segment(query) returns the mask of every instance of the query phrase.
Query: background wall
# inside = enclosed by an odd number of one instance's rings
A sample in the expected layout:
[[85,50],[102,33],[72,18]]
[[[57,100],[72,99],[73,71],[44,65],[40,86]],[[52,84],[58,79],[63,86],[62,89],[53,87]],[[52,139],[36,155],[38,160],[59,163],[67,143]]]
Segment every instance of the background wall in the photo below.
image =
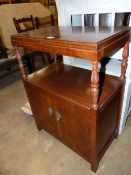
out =
[[47,9],[41,4],[37,2],[35,2],[33,3],[10,4],[2,5],[0,7],[0,30],[3,36],[3,41],[6,48],[12,49],[13,48],[11,42],[10,36],[14,34],[17,34],[17,32],[14,25],[13,18],[14,17],[16,18],[29,17],[32,13],[33,17],[39,16],[38,17],[50,16],[50,11]]
[[56,3],[58,11],[59,21],[59,25],[70,25],[70,15],[73,14],[82,14],[84,11],[85,15],[86,13],[103,12],[123,12],[128,11],[126,12],[131,12],[131,0],[115,0],[117,1],[111,0],[71,0],[73,1],[67,0],[56,0]]

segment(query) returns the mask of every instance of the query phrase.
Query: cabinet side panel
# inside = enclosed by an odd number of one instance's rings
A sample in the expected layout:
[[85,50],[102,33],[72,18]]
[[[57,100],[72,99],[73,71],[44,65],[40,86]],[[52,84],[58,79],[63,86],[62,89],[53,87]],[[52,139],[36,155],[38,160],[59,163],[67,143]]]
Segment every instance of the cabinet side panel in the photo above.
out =
[[35,87],[36,86],[32,85],[28,82],[24,80],[23,81],[26,92],[31,108],[32,112],[33,112],[33,116],[35,120],[36,124],[39,130],[41,127],[41,120],[42,120],[40,116],[41,116],[41,112],[38,108],[38,103],[39,105],[41,104],[37,101],[40,99],[38,92]]
[[101,155],[103,151],[103,155],[104,153],[113,140],[117,131],[117,127],[118,113],[119,108],[120,98],[121,91],[119,90],[107,105],[103,106],[105,107],[99,111],[99,114],[97,120],[97,126],[96,149],[97,155]]

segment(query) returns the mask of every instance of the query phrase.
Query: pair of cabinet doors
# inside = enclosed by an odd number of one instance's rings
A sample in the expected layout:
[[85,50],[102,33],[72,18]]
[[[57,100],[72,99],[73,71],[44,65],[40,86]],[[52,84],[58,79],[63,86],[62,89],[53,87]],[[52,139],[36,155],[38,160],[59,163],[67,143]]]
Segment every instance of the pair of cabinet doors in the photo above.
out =
[[90,111],[86,111],[89,109],[84,110],[77,104],[73,103],[67,99],[65,99],[62,97],[55,94],[54,93],[47,90],[41,88],[27,81],[24,81],[24,83],[28,98],[33,112],[35,121],[38,129],[43,129],[50,133],[50,134],[54,136],[70,148],[88,160],[90,160],[90,153],[89,149],[90,145],[90,131],[91,123],[89,115],[90,115]]

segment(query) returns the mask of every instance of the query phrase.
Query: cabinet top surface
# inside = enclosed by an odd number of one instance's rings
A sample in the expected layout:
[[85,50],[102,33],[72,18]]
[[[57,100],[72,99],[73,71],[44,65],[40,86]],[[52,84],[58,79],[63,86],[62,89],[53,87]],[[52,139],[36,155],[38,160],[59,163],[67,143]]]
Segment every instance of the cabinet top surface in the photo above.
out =
[[[33,49],[46,51],[64,55],[74,56],[84,58],[90,57],[90,60],[98,60],[107,54],[111,50],[113,50],[123,45],[129,40],[130,32],[130,28],[128,27],[86,27],[88,26],[82,27],[83,26],[75,27],[63,27],[53,26],[51,27],[46,27],[36,30],[26,32],[11,36],[12,45],[17,46],[31,48]],[[104,50],[104,49],[109,47],[109,49]]]
[[128,30],[130,28],[126,27],[89,27],[85,26],[85,27],[80,26],[76,27],[77,26],[65,27],[60,26],[62,27],[52,26],[54,27],[45,27],[38,30],[30,31],[22,33],[12,36],[12,38],[16,37],[17,38],[31,38],[35,40],[36,39],[40,39],[48,41],[54,41],[73,42],[80,42],[88,44],[95,44],[97,45],[110,37],[114,37],[116,35]]

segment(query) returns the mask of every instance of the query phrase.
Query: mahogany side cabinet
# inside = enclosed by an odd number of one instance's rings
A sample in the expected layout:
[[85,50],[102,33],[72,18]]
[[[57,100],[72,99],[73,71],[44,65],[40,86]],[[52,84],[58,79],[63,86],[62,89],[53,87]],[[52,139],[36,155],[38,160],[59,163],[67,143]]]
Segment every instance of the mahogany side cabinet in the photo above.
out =
[[[91,168],[95,173],[99,167],[99,162],[110,145],[114,138],[118,137],[119,120],[122,98],[122,93],[129,49],[130,29],[129,27],[48,27],[39,30],[26,32],[21,34],[15,35],[11,37],[12,43],[16,50],[18,62],[20,67],[26,92],[33,112],[36,125],[39,130],[44,129],[58,139],[67,146],[85,159],[91,163]],[[91,71],[75,67],[69,65],[65,65],[61,62],[56,62],[32,74],[28,75],[26,74],[18,48],[19,47],[23,47],[60,54],[78,57],[92,61],[92,69]],[[120,78],[114,76],[104,74],[106,73],[98,71],[98,63],[104,57],[116,49],[123,46],[124,46],[122,58]]]

